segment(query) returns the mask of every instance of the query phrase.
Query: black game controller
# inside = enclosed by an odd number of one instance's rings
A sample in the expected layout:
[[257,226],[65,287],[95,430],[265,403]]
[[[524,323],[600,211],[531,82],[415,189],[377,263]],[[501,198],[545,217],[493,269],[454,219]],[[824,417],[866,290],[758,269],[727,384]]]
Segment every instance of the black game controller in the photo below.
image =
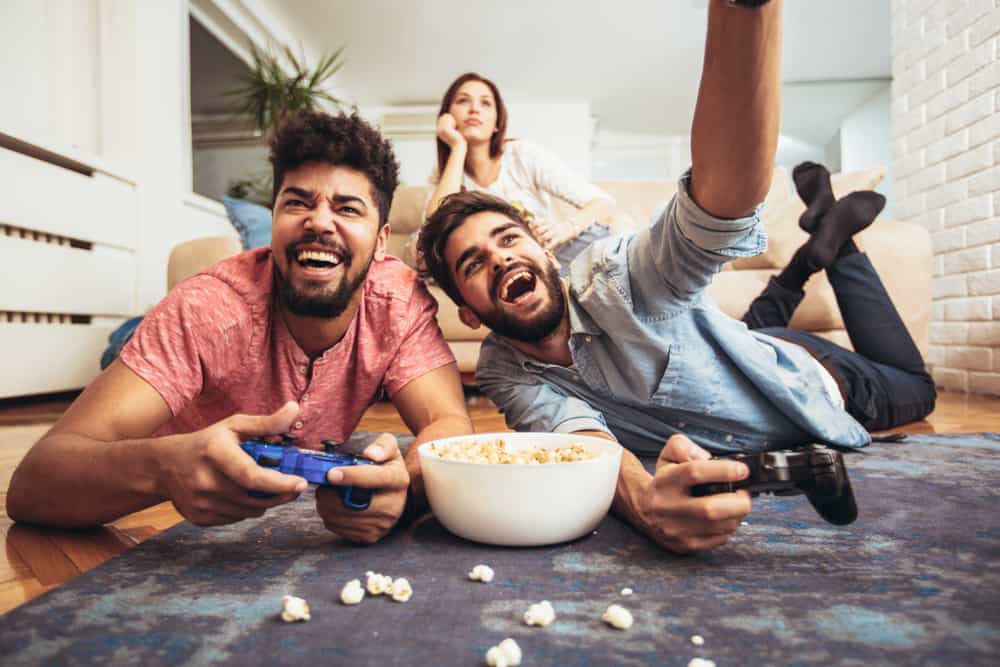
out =
[[[283,433],[271,437],[281,437],[281,443],[266,442],[266,438],[242,442],[240,446],[260,466],[275,469],[283,473],[301,476],[311,483],[333,487],[337,490],[346,508],[360,511],[368,508],[372,497],[372,491],[368,489],[331,485],[325,476],[331,468],[359,465],[374,465],[372,460],[334,451],[338,444],[330,440],[323,440],[325,452],[319,452],[300,449],[293,446],[297,438],[293,434]],[[250,490],[250,495],[257,497],[270,497],[274,495]]]
[[728,455],[722,458],[738,461],[748,465],[749,474],[746,479],[731,483],[712,483],[696,485],[691,488],[691,496],[705,496],[745,489],[753,496],[763,493],[785,496],[804,494],[822,518],[835,525],[848,525],[857,518],[857,507],[841,452],[822,445],[811,444],[800,448],[756,453]]

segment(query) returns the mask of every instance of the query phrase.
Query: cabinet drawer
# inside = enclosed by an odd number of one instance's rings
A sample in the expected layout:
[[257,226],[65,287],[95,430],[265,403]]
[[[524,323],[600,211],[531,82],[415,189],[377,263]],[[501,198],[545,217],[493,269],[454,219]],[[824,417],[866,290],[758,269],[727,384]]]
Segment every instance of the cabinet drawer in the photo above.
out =
[[0,287],[0,310],[95,315],[125,316],[133,314],[134,290],[136,275],[135,258],[131,252],[98,246],[85,250],[51,243],[32,241],[10,236],[0,236],[0,273],[3,277]]
[[0,147],[0,183],[4,184],[5,197],[0,198],[0,223],[126,249],[135,249],[137,243],[136,232],[137,208],[134,187],[98,172],[93,175],[86,175]]
[[100,357],[107,345],[107,339],[115,324],[89,325],[0,323],[0,360],[3,371],[0,375],[0,398],[79,389],[87,385],[100,371]]

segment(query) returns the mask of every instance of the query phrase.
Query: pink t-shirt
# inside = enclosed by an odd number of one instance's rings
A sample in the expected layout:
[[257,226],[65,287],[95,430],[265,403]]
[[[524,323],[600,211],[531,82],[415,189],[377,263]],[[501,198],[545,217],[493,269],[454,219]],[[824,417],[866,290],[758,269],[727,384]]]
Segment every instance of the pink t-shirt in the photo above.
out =
[[347,441],[365,411],[385,390],[390,398],[410,381],[455,360],[436,322],[437,305],[413,270],[394,257],[372,263],[363,287],[363,296],[355,317],[341,340],[312,362],[295,341],[272,305],[272,260],[270,248],[260,248],[229,258],[176,286],[145,318],[121,355],[121,360],[160,393],[174,417],[155,432],[156,436],[197,430],[234,414],[267,415],[292,399],[300,403],[300,414],[291,431],[299,437],[299,447],[322,449],[321,440]]

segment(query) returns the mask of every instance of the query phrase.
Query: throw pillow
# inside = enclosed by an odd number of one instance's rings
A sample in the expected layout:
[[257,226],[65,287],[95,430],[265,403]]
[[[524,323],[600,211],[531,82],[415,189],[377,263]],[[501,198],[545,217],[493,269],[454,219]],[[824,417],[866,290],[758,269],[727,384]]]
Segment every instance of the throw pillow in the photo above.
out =
[[244,200],[227,197],[222,200],[230,222],[238,232],[244,250],[270,245],[271,241],[271,234],[272,214],[270,210],[258,204]]

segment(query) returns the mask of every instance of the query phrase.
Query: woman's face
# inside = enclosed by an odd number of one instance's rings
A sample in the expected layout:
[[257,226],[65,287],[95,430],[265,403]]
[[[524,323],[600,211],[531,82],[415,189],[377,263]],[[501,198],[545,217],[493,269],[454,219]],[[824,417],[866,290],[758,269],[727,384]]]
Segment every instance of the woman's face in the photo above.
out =
[[497,121],[497,115],[496,102],[489,86],[482,82],[473,80],[466,82],[460,86],[449,108],[449,113],[455,118],[457,130],[470,142],[489,141],[496,129]]

